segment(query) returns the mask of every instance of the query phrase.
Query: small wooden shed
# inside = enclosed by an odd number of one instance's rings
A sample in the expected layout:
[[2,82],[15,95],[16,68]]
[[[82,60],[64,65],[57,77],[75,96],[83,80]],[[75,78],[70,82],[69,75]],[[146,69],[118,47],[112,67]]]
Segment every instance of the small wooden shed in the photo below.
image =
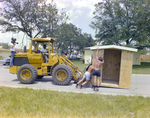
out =
[[127,47],[112,45],[105,45],[107,46],[102,46],[92,47],[91,49],[93,52],[93,63],[95,63],[96,51],[98,47],[99,49],[99,56],[103,56],[104,60],[104,63],[101,69],[100,86],[112,87],[121,88],[130,88],[131,80],[132,69],[133,57],[133,53],[138,51],[137,50],[137,49]]

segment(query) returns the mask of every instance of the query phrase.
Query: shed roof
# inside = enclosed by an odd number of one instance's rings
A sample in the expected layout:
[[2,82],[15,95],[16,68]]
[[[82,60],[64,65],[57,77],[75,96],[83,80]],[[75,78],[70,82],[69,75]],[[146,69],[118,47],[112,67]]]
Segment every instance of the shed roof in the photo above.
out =
[[[90,49],[90,50],[96,50],[98,47],[99,49],[116,49],[116,50],[126,50],[126,51],[137,52],[139,50],[134,48],[136,48],[124,47],[124,46],[117,46],[117,45],[92,46],[92,47],[89,47],[87,49]],[[86,49],[86,48],[85,49]]]

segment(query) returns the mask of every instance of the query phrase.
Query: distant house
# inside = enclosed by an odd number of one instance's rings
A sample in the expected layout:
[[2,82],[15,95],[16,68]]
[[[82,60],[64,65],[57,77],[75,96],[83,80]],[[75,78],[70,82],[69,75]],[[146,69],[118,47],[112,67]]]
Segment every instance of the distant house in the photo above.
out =
[[8,58],[11,54],[10,49],[6,49],[0,48],[0,56],[6,58]]

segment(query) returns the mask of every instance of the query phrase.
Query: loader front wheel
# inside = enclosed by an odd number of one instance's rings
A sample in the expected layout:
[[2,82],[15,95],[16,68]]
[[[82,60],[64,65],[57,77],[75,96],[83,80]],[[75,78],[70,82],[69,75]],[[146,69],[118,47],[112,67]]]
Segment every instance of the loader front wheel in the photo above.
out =
[[37,77],[37,72],[35,67],[29,64],[24,64],[26,65],[23,65],[18,69],[17,76],[20,82],[24,84],[32,84]]
[[69,66],[62,64],[60,65],[58,65],[53,69],[52,74],[52,78],[54,83],[58,85],[65,85],[69,84],[72,79],[73,75],[71,68]]

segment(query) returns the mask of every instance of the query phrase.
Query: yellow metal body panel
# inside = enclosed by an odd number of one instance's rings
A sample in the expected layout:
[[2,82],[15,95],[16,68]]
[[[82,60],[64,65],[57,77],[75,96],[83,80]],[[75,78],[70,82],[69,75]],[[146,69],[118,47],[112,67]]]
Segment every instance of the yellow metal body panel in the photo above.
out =
[[17,74],[17,72],[20,66],[10,66],[9,68],[9,72],[13,74]]
[[28,54],[28,59],[30,64],[40,64],[44,62],[42,61],[44,61],[41,53],[36,53],[38,54]]
[[20,57],[21,54],[21,57],[25,57],[29,54],[27,53],[15,53],[15,57]]
[[32,41],[37,41],[46,42],[50,41],[52,44],[54,41],[54,39],[50,38],[31,38]]

